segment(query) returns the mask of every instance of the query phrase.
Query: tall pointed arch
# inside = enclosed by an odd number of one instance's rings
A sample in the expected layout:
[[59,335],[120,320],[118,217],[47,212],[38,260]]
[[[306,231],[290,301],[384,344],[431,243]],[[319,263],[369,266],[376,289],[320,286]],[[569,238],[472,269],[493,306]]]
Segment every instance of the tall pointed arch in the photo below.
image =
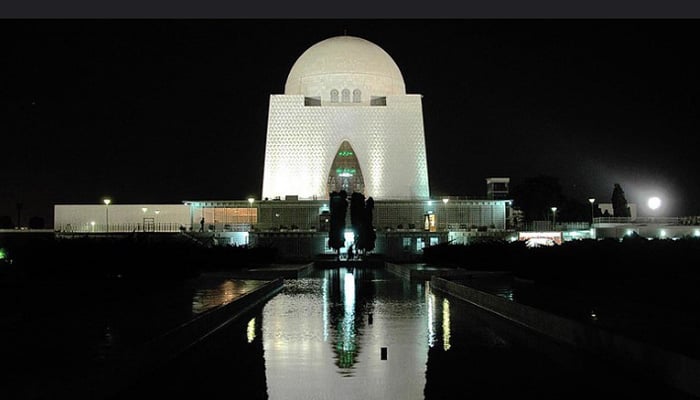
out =
[[360,165],[355,152],[349,142],[345,139],[341,144],[331,165],[328,177],[327,186],[327,193],[344,190],[350,195],[354,192],[364,193],[364,181]]

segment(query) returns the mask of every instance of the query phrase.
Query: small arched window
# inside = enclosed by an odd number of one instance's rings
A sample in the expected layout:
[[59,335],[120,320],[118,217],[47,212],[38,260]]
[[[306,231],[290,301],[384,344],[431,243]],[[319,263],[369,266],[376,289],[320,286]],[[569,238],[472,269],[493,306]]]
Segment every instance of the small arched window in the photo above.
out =
[[356,103],[360,103],[361,101],[361,92],[359,89],[355,89],[353,92],[353,102]]
[[349,89],[343,89],[342,92],[342,102],[350,102],[350,93]]
[[333,103],[337,103],[339,100],[339,93],[337,89],[333,89],[330,93],[331,102]]

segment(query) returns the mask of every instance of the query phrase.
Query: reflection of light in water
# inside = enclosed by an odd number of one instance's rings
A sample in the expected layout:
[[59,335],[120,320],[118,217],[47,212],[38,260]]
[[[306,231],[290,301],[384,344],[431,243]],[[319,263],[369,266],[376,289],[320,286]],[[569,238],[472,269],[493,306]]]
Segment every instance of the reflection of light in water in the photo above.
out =
[[323,326],[323,340],[325,343],[328,339],[328,306],[329,308],[328,299],[328,288],[329,282],[326,273],[323,278],[322,289],[322,304]]
[[507,289],[503,289],[501,296],[505,298],[510,301],[514,301],[514,294],[512,289],[510,288],[505,288]]
[[256,321],[254,317],[248,322],[247,327],[247,337],[248,343],[252,343],[255,338],[255,325]]
[[242,291],[243,285],[239,285],[235,282],[231,280],[225,280],[217,289],[201,289],[194,294],[192,302],[192,312],[196,314],[204,311],[215,306],[226,304],[235,299]]
[[[423,399],[429,348],[425,339],[427,314],[425,292],[418,298],[414,286],[408,291],[402,289],[403,282],[393,277],[373,283],[361,279],[356,271],[354,282],[346,281],[346,269],[326,269],[318,278],[285,281],[285,289],[265,304],[258,329],[258,339],[262,343],[267,397],[271,400],[334,399],[353,400],[378,399]],[[346,331],[346,304],[352,303],[342,292],[349,294],[354,284],[353,352],[344,351],[342,342]],[[328,317],[328,341],[323,341],[323,275],[327,275]],[[374,324],[362,327],[364,319],[371,303]],[[387,360],[381,360],[380,347],[386,347],[389,353]],[[377,278],[385,277],[382,271]]]
[[450,304],[448,299],[444,298],[442,306],[443,306],[443,321],[442,325],[443,333],[443,338],[444,350],[446,351],[451,348],[450,339]]
[[355,352],[355,334],[354,330],[355,308],[355,284],[354,275],[348,271],[344,273],[343,292],[344,314],[341,329],[341,339],[337,349],[340,351],[339,364],[340,368],[349,368],[354,364]]
[[434,317],[435,297],[430,288],[429,283],[426,286],[427,307],[428,315],[428,346],[433,347],[435,340]]
[[235,290],[236,286],[232,280],[227,280],[222,283],[221,287],[222,291],[222,294],[220,298],[220,304],[225,304],[233,300],[235,296]]

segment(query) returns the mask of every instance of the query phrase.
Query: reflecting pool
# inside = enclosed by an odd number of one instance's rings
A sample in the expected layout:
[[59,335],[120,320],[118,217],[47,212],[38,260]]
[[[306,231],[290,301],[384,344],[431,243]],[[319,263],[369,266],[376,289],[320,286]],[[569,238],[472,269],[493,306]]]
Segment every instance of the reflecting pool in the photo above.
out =
[[555,342],[460,300],[431,291],[429,282],[410,282],[392,275],[384,269],[337,269],[316,270],[309,278],[285,281],[284,289],[274,297],[245,316],[213,334],[209,339],[125,393],[124,398],[140,395],[168,396],[195,392],[201,397],[264,399],[462,399],[526,397],[568,399],[652,397],[668,399],[683,399],[689,397]]
[[286,289],[264,306],[262,331],[269,398],[299,399],[320,398],[387,398],[391,397],[408,399],[422,397],[429,346],[435,343],[437,319],[433,316],[434,304],[425,300],[432,297],[423,285],[412,285],[404,281],[387,277],[377,271],[340,268],[320,271],[319,279],[305,279],[285,282]]

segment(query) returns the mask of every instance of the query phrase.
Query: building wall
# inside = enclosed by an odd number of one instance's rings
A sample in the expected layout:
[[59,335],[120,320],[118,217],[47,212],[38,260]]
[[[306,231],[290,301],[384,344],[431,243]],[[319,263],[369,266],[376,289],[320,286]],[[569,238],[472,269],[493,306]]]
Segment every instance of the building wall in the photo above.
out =
[[[437,230],[445,230],[449,224],[449,230],[468,229],[506,230],[506,220],[507,200],[468,200],[452,199],[446,204],[439,200],[422,201],[392,200],[376,201],[373,213],[373,225],[380,230],[413,229],[424,230],[424,218],[426,214],[431,213],[437,216]],[[328,202],[324,200],[299,201],[277,200],[255,202],[254,207],[258,207],[259,218],[255,223],[255,228],[260,230],[277,229],[283,226],[290,230],[293,224],[300,229],[321,229],[319,222],[319,216],[321,212],[328,209]],[[346,222],[348,227],[350,222],[350,208],[348,207]]]
[[[110,231],[125,231],[142,230],[144,218],[152,218],[159,231],[177,231],[181,225],[187,229],[199,230],[201,217],[205,217],[205,230],[222,231],[248,231],[252,228],[259,231],[272,230],[323,230],[320,220],[321,213],[329,210],[327,200],[273,200],[249,202],[245,200],[231,201],[188,201],[183,204],[160,204],[64,205],[55,205],[54,226],[56,230],[71,230],[76,232],[105,231],[108,206]],[[448,223],[450,231],[465,230],[506,230],[506,200],[466,200],[452,199],[446,204],[438,200],[425,201],[415,200],[376,201],[373,213],[373,225],[380,230],[424,230],[424,217],[428,212],[437,215],[437,230],[446,230]],[[350,210],[349,206],[345,223],[350,227]],[[96,226],[90,226],[93,220]]]
[[598,223],[594,224],[593,235],[596,239],[604,239],[608,238],[621,239],[633,233],[642,237],[652,239],[674,239],[692,237],[700,237],[700,225],[684,225],[660,223]]
[[[302,260],[307,260],[321,254],[334,254],[334,250],[328,247],[328,232],[294,232],[255,232],[250,234],[250,243],[254,246],[270,246],[276,248],[279,256],[291,260],[297,259]],[[447,232],[435,232],[407,231],[395,232],[378,232],[373,253],[383,254],[387,259],[397,261],[407,261],[416,259],[422,252],[425,247],[445,242],[447,237]],[[346,247],[341,250],[341,254],[345,255],[350,244],[346,242]]]
[[[177,231],[180,226],[189,227],[190,221],[190,207],[182,204],[112,204],[108,206],[96,204],[88,205],[54,205],[54,230],[70,232],[107,232],[107,219],[109,219],[109,232],[128,232],[144,230],[144,222],[155,231]],[[143,208],[147,209],[144,213]]]
[[429,199],[429,187],[421,99],[421,95],[395,95],[386,97],[386,106],[371,106],[367,104],[339,103],[334,105],[305,106],[303,95],[272,95],[270,101],[264,169],[262,198],[283,198],[288,195],[298,195],[300,199],[328,199],[327,182],[331,165],[342,142],[348,140],[358,159],[364,180],[366,196],[371,196],[375,199]]

